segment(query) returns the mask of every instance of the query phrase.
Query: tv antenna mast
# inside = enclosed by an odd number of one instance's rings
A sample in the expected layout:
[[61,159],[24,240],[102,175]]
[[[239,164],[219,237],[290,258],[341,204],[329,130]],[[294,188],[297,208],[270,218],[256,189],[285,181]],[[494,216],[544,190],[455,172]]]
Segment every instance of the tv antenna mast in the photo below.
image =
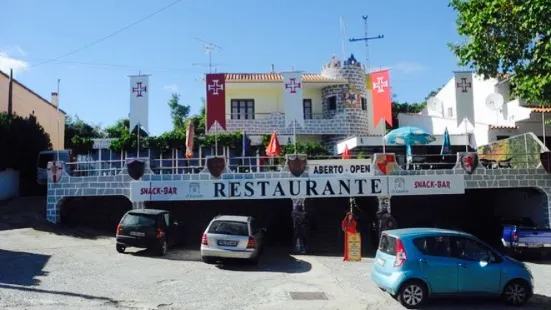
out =
[[195,40],[199,41],[203,43],[203,47],[208,55],[209,57],[208,65],[209,69],[209,73],[212,73],[213,64],[212,63],[212,52],[215,50],[222,50],[222,47],[219,46],[211,42],[206,41],[196,37],[195,36]]
[[367,20],[369,16],[366,15],[362,16],[362,17],[364,21],[364,37],[362,38],[353,38],[349,39],[349,42],[353,42],[364,41],[365,45],[366,58],[365,63],[366,72],[369,74],[370,73],[370,69],[369,48],[369,41],[379,39],[383,39],[385,35],[380,35],[373,37],[368,37],[368,24]]

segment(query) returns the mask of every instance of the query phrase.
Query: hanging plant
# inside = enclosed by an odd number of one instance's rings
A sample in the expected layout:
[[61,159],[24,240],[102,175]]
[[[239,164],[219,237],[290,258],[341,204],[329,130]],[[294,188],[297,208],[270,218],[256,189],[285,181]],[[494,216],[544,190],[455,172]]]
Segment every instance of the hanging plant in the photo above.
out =
[[86,154],[92,150],[93,146],[93,142],[92,138],[86,137],[75,136],[71,138],[71,145],[67,147],[71,149],[72,149],[76,156],[77,155]]

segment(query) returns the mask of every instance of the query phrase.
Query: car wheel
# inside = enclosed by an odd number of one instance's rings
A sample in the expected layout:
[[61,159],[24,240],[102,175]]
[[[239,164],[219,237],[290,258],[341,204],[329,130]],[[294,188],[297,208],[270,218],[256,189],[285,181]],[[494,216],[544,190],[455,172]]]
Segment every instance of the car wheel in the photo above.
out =
[[407,309],[416,309],[423,305],[427,299],[428,295],[426,287],[423,282],[417,281],[408,281],[402,285],[399,291],[397,296],[397,300]]
[[167,250],[167,243],[165,239],[162,239],[160,242],[158,250],[158,255],[160,256],[164,256],[166,254]]
[[513,280],[508,283],[504,288],[502,296],[506,303],[515,306],[520,306],[526,303],[531,296],[529,285],[525,281],[517,280]]
[[120,253],[124,253],[126,248],[126,246],[118,244],[117,243],[116,248],[117,252]]
[[216,261],[213,258],[209,257],[202,256],[201,259],[204,263],[208,264],[212,264]]
[[259,256],[255,256],[257,257],[250,259],[247,261],[249,265],[254,266],[258,265],[259,263]]

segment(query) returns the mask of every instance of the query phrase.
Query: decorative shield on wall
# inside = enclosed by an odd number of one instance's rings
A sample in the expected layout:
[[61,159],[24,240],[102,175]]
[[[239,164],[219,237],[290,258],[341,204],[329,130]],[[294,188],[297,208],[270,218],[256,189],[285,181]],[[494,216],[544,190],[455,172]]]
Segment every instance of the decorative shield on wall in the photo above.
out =
[[384,153],[386,154],[375,154],[375,163],[378,170],[385,175],[387,175],[391,174],[396,166],[396,159],[395,154],[388,154]]
[[48,162],[47,166],[48,176],[49,181],[53,183],[57,183],[61,180],[63,173],[62,175],[63,167],[63,163],[58,161],[53,161],[55,162]]
[[127,159],[126,163],[127,169],[127,171],[129,175],[132,179],[136,180],[140,179],[143,175],[145,171],[145,161],[135,158],[131,158],[133,159]]
[[551,152],[542,152],[544,153],[540,153],[540,160],[542,164],[542,165],[546,172],[551,173]]
[[478,165],[478,154],[476,153],[462,153],[460,157],[460,162],[462,167],[466,173],[471,174],[475,171]]
[[301,176],[304,171],[305,171],[307,163],[307,159],[306,155],[287,155],[287,165],[289,170],[291,174],[297,177]]
[[211,157],[207,159],[206,164],[208,170],[211,175],[216,178],[219,178],[226,167],[226,161],[224,157]]

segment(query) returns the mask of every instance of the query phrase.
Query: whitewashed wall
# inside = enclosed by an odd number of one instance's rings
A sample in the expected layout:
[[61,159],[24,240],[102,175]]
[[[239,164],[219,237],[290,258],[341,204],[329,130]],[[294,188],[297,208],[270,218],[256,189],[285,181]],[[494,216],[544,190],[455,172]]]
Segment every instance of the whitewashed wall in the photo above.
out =
[[20,179],[19,172],[11,169],[0,171],[0,200],[9,199],[18,196],[19,192],[19,183]]

